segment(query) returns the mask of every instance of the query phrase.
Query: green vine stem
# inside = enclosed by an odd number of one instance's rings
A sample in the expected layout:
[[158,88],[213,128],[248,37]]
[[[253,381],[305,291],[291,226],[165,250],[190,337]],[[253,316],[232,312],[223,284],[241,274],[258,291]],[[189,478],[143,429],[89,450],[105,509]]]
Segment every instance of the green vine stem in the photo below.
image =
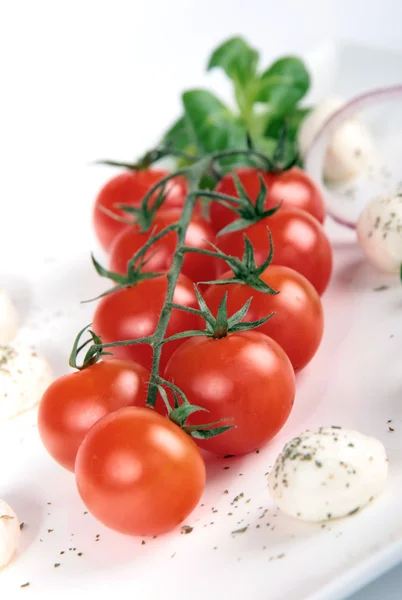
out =
[[147,405],[154,407],[156,403],[158,390],[157,386],[152,384],[157,381],[159,374],[159,366],[162,349],[162,343],[164,339],[172,309],[171,305],[173,302],[174,293],[185,255],[183,251],[187,231],[193,212],[197,198],[197,193],[202,175],[207,170],[211,163],[211,158],[205,158],[200,160],[192,166],[184,171],[187,172],[189,188],[187,198],[178,225],[178,236],[177,243],[172,263],[167,275],[168,282],[168,286],[164,304],[153,338],[153,357],[151,373],[151,377],[147,400]]
[[144,155],[141,159],[136,162],[130,163],[122,161],[108,160],[110,159],[97,160],[94,164],[114,167],[123,168],[133,171],[145,169],[149,168],[154,163],[168,156],[172,156],[184,159],[190,162],[194,162],[198,161],[200,157],[194,154],[190,154],[186,152],[167,145],[166,147],[158,148],[151,150]]

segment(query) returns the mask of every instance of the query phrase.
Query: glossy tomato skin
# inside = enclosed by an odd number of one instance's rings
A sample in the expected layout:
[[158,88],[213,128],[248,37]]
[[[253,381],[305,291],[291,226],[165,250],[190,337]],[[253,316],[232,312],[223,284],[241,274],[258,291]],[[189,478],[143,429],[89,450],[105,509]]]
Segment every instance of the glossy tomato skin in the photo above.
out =
[[95,518],[111,529],[130,535],[159,535],[176,527],[190,514],[197,504],[205,486],[205,464],[198,449],[190,437],[177,426],[154,411],[146,408],[125,408],[106,416],[90,430],[78,452],[76,464],[76,479],[78,490],[85,505]]
[[[225,293],[228,292],[227,306],[229,314],[233,314],[243,306],[251,296],[252,301],[246,318],[249,322],[261,319],[274,312],[275,313],[268,321],[258,328],[259,332],[264,333],[273,339],[283,348],[290,360],[295,371],[299,371],[305,367],[313,357],[318,349],[322,338],[324,326],[324,317],[322,304],[319,296],[312,284],[302,275],[287,267],[271,265],[259,277],[279,294],[274,295],[264,294],[253,289],[246,285],[237,284],[219,285],[210,286],[204,295],[205,301],[214,315]],[[227,272],[220,279],[231,277],[233,272]]]
[[[316,219],[304,211],[297,209],[285,209],[281,208],[276,214],[238,232],[229,233],[217,238],[217,246],[225,252],[241,258],[244,251],[244,233],[248,236],[254,248],[257,265],[262,264],[269,254],[269,242],[267,227],[271,230],[273,240],[274,250],[272,263],[292,268],[303,275],[313,284],[319,295],[323,294],[329,282],[332,271],[332,248],[329,240],[323,228]],[[216,272],[220,276],[226,269],[223,261],[216,261]]]
[[145,406],[150,373],[142,366],[131,361],[111,358],[82,370],[62,376],[53,382],[47,389],[40,402],[38,416],[38,428],[43,443],[49,453],[57,462],[70,471],[74,471],[75,460],[78,449],[90,428],[102,417],[125,406]]
[[285,423],[291,411],[295,393],[295,375],[291,364],[285,353],[276,342],[264,334],[254,331],[239,333],[234,333],[220,339],[201,337],[192,338],[182,344],[172,356],[165,370],[165,378],[175,383],[186,395],[190,403],[208,409],[209,413],[197,412],[188,419],[189,424],[199,424],[229,418],[228,424],[237,426],[222,434],[206,440],[195,440],[199,446],[218,455],[234,454],[241,455],[258,449],[275,436]]
[[[127,226],[115,239],[110,248],[110,270],[122,274],[127,273],[127,264],[132,257],[150,237],[151,231],[142,234],[137,226]],[[177,241],[177,233],[172,231],[153,245],[144,257],[150,259],[144,266],[143,271],[165,272],[170,268]],[[195,282],[209,280],[214,277],[215,267],[213,258],[193,253],[187,253],[185,257],[181,272]],[[198,248],[212,249],[208,242],[215,242],[215,236],[209,223],[199,215],[194,215],[188,227],[185,241],[187,245]],[[179,221],[182,212],[177,209],[159,211],[154,220],[152,228],[153,234],[157,233],[166,227]]]
[[[107,295],[100,299],[93,318],[93,328],[101,338],[103,343],[133,339],[150,335],[155,331],[164,302],[167,289],[167,276],[163,275],[149,280],[145,280],[132,287],[122,289]],[[138,344],[139,345],[115,346],[112,350],[116,357],[131,359],[150,370],[152,363],[152,351],[150,345]],[[177,310],[172,310],[166,336],[170,336],[181,331],[199,328],[199,318],[189,313]],[[180,274],[174,296],[174,302],[187,306],[194,307],[198,306],[192,281]],[[165,366],[170,356],[182,341],[178,340],[164,344],[161,357],[161,370]]]
[[[151,187],[163,178],[168,175],[168,171],[163,170],[145,169],[146,170],[129,171],[123,172],[109,180],[100,191],[95,201],[93,213],[93,223],[96,235],[104,250],[108,251],[113,240],[119,232],[126,227],[125,223],[119,222],[103,212],[100,207],[104,207],[120,216],[127,216],[127,213],[116,207],[116,204],[126,204],[134,206],[139,206],[142,200]],[[167,196],[164,203],[164,208],[182,207],[187,193],[187,184],[184,178],[179,177],[167,184]]]
[[[276,173],[263,171],[253,168],[245,168],[236,170],[239,179],[251,199],[256,200],[260,187],[259,175],[262,177],[268,189],[264,205],[266,209],[272,208],[282,203],[283,208],[298,208],[304,210],[315,217],[321,224],[325,220],[325,204],[319,188],[307,174],[296,166],[286,171]],[[211,222],[215,232],[217,232],[237,218],[235,213],[214,201],[211,205]],[[216,191],[225,194],[238,197],[232,173],[228,173],[217,185]]]

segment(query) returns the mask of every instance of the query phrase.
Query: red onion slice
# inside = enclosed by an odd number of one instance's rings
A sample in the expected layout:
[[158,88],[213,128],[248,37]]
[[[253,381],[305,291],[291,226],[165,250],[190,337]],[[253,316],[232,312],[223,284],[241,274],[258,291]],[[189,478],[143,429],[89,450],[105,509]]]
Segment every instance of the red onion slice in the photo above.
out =
[[[379,195],[402,188],[402,84],[373,90],[355,97],[338,110],[328,119],[315,137],[305,156],[304,165],[305,170],[314,179],[321,189],[327,204],[327,213],[334,221],[355,230],[358,216],[366,203]],[[338,186],[326,186],[323,181],[323,168],[326,154],[333,132],[345,121],[359,115],[366,121],[373,135],[377,154],[375,163],[355,178]],[[396,102],[396,109],[389,105]]]

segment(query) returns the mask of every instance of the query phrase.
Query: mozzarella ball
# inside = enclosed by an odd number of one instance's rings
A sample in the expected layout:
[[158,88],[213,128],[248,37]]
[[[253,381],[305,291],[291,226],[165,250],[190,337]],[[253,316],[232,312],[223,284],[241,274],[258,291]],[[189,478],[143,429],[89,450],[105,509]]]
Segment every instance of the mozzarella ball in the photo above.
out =
[[357,223],[357,231],[358,241],[361,247],[371,262],[380,270],[391,273],[399,273],[402,262],[402,192],[397,192],[388,196],[376,198],[365,207],[360,216]]
[[13,510],[2,500],[0,500],[0,569],[8,565],[14,556],[18,547],[20,538],[20,525],[17,517]]
[[24,412],[38,404],[44,392],[52,381],[51,369],[46,359],[40,357],[30,346],[14,345],[1,345],[0,350],[0,421],[8,420]]
[[13,340],[17,332],[18,320],[18,316],[17,311],[14,305],[6,291],[0,288],[0,344],[6,344]]
[[[324,161],[324,178],[334,182],[341,182],[354,177],[363,171],[374,156],[374,143],[368,130],[357,116],[346,120],[334,130]],[[298,136],[298,142],[300,153],[304,157],[317,134],[328,119],[346,103],[338,97],[330,97],[320,103],[306,116],[301,125]]]
[[317,134],[324,124],[326,120],[336,112],[340,108],[345,104],[344,100],[336,96],[331,96],[316,104],[316,105],[306,116],[303,120],[298,133],[298,143],[300,151],[303,157],[307,152]]
[[364,507],[383,491],[386,483],[388,471],[388,462],[383,444],[376,439],[351,430],[329,427],[312,432],[307,431],[290,441],[279,455],[273,469],[269,475],[269,489],[278,507],[286,514],[305,521],[317,522],[344,517],[353,514]]

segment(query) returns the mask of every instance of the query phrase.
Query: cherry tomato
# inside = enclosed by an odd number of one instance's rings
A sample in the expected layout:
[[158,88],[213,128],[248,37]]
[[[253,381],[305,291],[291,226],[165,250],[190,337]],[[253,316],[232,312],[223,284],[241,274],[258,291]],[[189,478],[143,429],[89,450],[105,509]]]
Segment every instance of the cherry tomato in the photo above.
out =
[[[127,217],[127,213],[116,207],[117,204],[125,204],[135,206],[139,206],[142,200],[151,187],[168,174],[168,170],[151,170],[126,171],[112,178],[100,191],[95,202],[93,214],[93,222],[96,235],[103,248],[107,251],[116,235],[127,225],[123,222],[119,222],[103,212],[100,207],[104,207],[119,216]],[[168,183],[166,189],[168,193],[163,205],[166,208],[183,206],[187,191],[187,184],[185,178],[179,177]]]
[[[321,296],[329,283],[332,270],[332,249],[328,238],[319,222],[306,212],[295,208],[291,209],[281,209],[271,217],[264,219],[241,231],[225,234],[217,238],[217,246],[226,253],[242,258],[244,250],[244,233],[248,236],[253,246],[257,265],[261,264],[267,257],[269,249],[268,226],[272,234],[274,250],[272,263],[290,267],[305,276],[313,285]],[[226,269],[224,261],[216,261],[215,265],[218,275],[222,274]]]
[[[277,173],[260,171],[254,168],[245,168],[236,170],[237,175],[250,198],[255,202],[260,188],[259,174],[261,175],[268,189],[264,205],[266,209],[272,208],[281,203],[284,208],[295,207],[306,211],[323,223],[325,218],[325,206],[323,198],[316,184],[307,174],[297,167],[293,167],[289,170]],[[213,227],[216,233],[238,217],[230,209],[212,201],[210,214]],[[238,197],[233,177],[230,172],[217,184],[216,191],[228,195]]]
[[198,449],[190,437],[169,420],[148,408],[129,408],[122,409],[101,419],[89,432],[79,449],[76,462],[76,479],[78,490],[84,503],[93,516],[110,528],[129,535],[156,535],[169,531],[181,523],[195,508],[203,492],[206,477],[204,461]]
[[50,455],[60,464],[68,470],[73,471],[78,449],[89,429],[103,416],[126,406],[145,406],[150,373],[143,367],[131,361],[111,358],[76,372],[65,375],[54,381],[47,389],[42,398],[39,406],[38,425],[41,438]]
[[[132,257],[150,237],[151,231],[141,233],[138,227],[129,225],[116,237],[110,248],[110,270],[124,275],[127,271],[127,264]],[[153,245],[145,255],[145,259],[149,258],[144,267],[143,271],[153,271],[158,272],[167,271],[170,267],[177,242],[177,233],[172,231]],[[187,253],[185,257],[181,272],[195,282],[214,278],[215,269],[214,260],[207,256],[194,253]],[[188,228],[185,241],[188,246],[211,249],[207,241],[215,242],[215,236],[208,222],[200,216],[194,215]],[[155,233],[176,222],[180,219],[181,211],[176,209],[167,210],[161,210],[155,217],[152,230]]]
[[[152,279],[142,281],[132,287],[124,288],[104,296],[99,302],[96,308],[93,320],[93,328],[101,338],[103,343],[133,339],[148,336],[154,333],[164,302],[167,289],[167,277],[163,275]],[[152,362],[152,351],[150,345],[138,344],[139,345],[116,346],[111,349],[115,356],[130,359],[142,365],[150,370]],[[189,313],[173,309],[168,326],[166,337],[185,330],[199,329],[199,318]],[[180,275],[174,294],[174,302],[191,307],[198,307],[193,284],[185,275]],[[165,366],[170,356],[182,341],[178,340],[163,345],[161,359],[161,370]]]
[[[287,267],[271,265],[259,277],[272,288],[280,293],[273,295],[265,294],[245,285],[238,284],[212,285],[204,295],[205,301],[215,315],[226,290],[228,294],[227,305],[229,314],[233,314],[243,306],[248,299],[252,296],[252,301],[246,317],[247,321],[255,321],[275,313],[268,321],[258,328],[259,332],[264,333],[272,338],[281,346],[288,356],[296,372],[308,364],[316,352],[322,339],[324,322],[323,310],[320,298],[312,284],[302,275]],[[219,279],[227,278],[233,276],[233,272],[228,272]]]
[[205,440],[195,440],[199,446],[219,455],[234,454],[244,454],[259,448],[273,437],[282,427],[288,418],[293,404],[295,391],[295,375],[291,364],[285,353],[276,342],[267,336],[257,331],[234,333],[219,339],[204,337],[191,338],[182,344],[172,356],[165,370],[165,378],[175,383],[186,395],[190,403],[207,409],[210,413],[194,413],[188,420],[189,424],[199,424],[228,418],[235,427],[215,437]]

